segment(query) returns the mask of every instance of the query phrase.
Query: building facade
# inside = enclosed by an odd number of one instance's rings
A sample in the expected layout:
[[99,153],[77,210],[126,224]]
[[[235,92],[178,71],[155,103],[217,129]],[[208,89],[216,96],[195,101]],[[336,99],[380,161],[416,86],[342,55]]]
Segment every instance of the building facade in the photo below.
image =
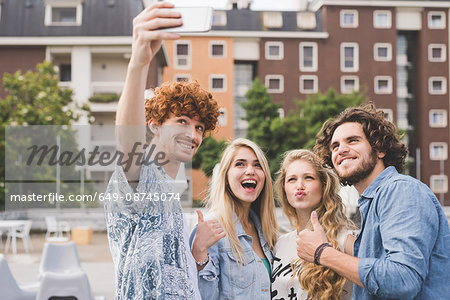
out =
[[332,87],[340,93],[350,93],[355,90],[364,92],[368,98],[406,133],[405,140],[410,150],[408,168],[410,174],[429,185],[443,204],[450,205],[449,183],[450,165],[448,161],[450,134],[448,124],[450,101],[448,89],[450,72],[449,63],[449,17],[450,1],[396,1],[319,0],[310,2],[300,0],[293,11],[253,11],[250,1],[230,1],[229,10],[215,10],[212,30],[206,33],[182,36],[182,41],[167,42],[169,57],[174,62],[164,69],[163,80],[197,79],[214,93],[223,109],[227,128],[219,129],[228,139],[245,136],[247,123],[241,120],[245,113],[239,104],[245,100],[245,94],[255,77],[259,78],[266,86],[274,101],[283,105],[282,114],[295,107],[294,99],[306,99],[309,95],[319,92],[325,92]]

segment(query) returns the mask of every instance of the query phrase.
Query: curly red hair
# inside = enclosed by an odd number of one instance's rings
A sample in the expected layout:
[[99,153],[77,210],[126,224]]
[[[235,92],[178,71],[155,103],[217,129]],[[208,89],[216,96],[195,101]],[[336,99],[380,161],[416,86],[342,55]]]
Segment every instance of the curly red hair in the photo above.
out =
[[198,117],[205,127],[204,133],[215,130],[217,124],[218,118],[220,114],[217,102],[213,97],[211,93],[204,89],[202,89],[197,81],[191,81],[187,82],[166,82],[154,90],[154,97],[145,100],[145,114],[147,123],[151,120],[157,124],[162,124],[168,119],[170,112],[178,117],[183,115],[191,118]]

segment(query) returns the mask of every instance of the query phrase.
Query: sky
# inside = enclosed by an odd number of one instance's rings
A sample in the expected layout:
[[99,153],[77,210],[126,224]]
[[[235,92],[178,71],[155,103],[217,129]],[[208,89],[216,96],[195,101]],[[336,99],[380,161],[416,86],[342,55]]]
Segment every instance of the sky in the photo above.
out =
[[[272,0],[253,0],[251,8],[254,10],[292,10],[299,6],[299,2],[305,2],[308,0],[280,0],[276,1]],[[167,0],[173,3],[178,6],[211,6],[215,9],[226,9],[228,0]]]

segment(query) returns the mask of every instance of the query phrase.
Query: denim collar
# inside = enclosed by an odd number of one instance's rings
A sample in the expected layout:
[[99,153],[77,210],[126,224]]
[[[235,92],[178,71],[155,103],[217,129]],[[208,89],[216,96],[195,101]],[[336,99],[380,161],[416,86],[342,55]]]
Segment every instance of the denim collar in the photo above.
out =
[[[260,242],[262,246],[263,247],[267,242],[262,231],[262,226],[260,222],[259,218],[255,212],[251,209],[250,208],[250,213],[249,215],[254,224],[258,234]],[[234,215],[236,233],[238,237],[243,236],[248,236],[248,235],[243,228],[241,223],[236,214],[235,212]]]
[[389,166],[383,170],[363,192],[360,199],[360,201],[362,197],[366,199],[373,199],[375,196],[378,189],[379,189],[383,182],[384,182],[388,179],[396,175],[398,175],[398,173],[394,166]]

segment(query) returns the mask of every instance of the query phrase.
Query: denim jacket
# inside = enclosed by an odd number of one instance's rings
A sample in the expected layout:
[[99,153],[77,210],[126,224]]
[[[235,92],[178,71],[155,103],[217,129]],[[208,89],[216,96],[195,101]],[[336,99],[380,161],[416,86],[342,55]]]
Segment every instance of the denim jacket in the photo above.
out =
[[359,200],[362,223],[361,231],[354,244],[354,255],[361,258],[358,265],[359,277],[365,288],[354,285],[353,295],[354,299],[450,299],[450,233],[449,226],[442,208],[434,194],[426,185],[411,177],[400,174],[392,166],[385,169],[366,189]]
[[[243,249],[247,265],[242,265],[238,264],[232,252],[229,240],[226,236],[209,248],[209,254],[211,259],[203,269],[199,271],[198,278],[199,289],[203,299],[231,299],[236,300],[243,299],[247,300],[252,299],[270,299],[270,276],[264,264],[257,254],[252,250],[252,237],[247,235],[237,217],[235,216],[236,223],[235,224],[236,232]],[[251,209],[250,216],[253,221],[257,231],[263,251],[272,266],[273,258],[272,253],[262,231],[262,227],[258,217]],[[196,226],[191,234],[190,241],[191,248],[197,231]]]

